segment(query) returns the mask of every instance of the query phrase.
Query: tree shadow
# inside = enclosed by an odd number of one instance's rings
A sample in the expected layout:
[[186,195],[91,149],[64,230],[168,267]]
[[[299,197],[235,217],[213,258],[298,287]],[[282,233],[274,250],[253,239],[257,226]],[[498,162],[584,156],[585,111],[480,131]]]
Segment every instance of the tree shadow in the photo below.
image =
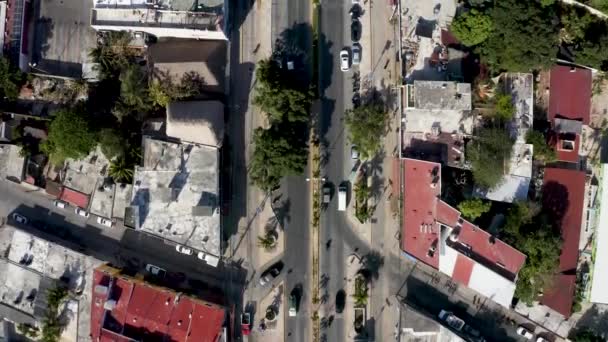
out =
[[276,219],[277,219],[280,228],[283,229],[285,223],[290,221],[290,216],[291,202],[289,198],[286,199],[282,201],[277,205],[272,204]]
[[581,331],[590,330],[598,335],[605,340],[608,339],[608,311],[604,310],[600,310],[597,304],[594,304],[591,308],[586,311],[578,321],[575,326],[570,332],[569,336],[571,338]]
[[384,265],[384,257],[379,251],[371,250],[368,254],[364,255],[362,259],[362,270],[365,270],[368,276],[368,281],[375,280],[379,279],[379,273]]

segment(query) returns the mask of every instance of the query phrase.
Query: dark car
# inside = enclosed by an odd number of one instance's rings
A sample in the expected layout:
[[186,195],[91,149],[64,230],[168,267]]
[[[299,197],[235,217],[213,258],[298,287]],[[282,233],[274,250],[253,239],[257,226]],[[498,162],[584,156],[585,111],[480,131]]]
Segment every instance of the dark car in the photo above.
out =
[[362,26],[361,22],[358,20],[353,20],[351,26],[351,40],[354,42],[358,42],[360,39],[361,38]]
[[341,314],[343,311],[345,306],[346,296],[345,291],[343,290],[339,290],[336,295],[336,313]]
[[261,286],[263,286],[277,277],[280,273],[283,268],[283,262],[279,262],[273,265],[261,274],[259,282]]

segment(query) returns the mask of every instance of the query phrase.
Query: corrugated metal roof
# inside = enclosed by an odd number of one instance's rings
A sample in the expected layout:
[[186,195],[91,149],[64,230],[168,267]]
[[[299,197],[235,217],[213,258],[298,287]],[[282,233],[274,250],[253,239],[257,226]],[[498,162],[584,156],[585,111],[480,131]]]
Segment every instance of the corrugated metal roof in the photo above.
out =
[[552,219],[558,222],[563,240],[560,258],[559,272],[560,272],[551,288],[546,290],[541,303],[550,307],[567,317],[571,315],[571,309],[574,292],[573,282],[576,280],[576,276],[569,276],[575,273],[578,265],[579,247],[584,201],[585,183],[586,176],[584,171],[552,168],[546,168],[544,175],[543,198],[543,209],[550,215]]
[[589,124],[590,119],[592,75],[590,70],[567,66],[557,65],[552,68],[550,75],[550,89],[548,119],[551,121],[557,117],[576,120],[580,120],[585,124]]

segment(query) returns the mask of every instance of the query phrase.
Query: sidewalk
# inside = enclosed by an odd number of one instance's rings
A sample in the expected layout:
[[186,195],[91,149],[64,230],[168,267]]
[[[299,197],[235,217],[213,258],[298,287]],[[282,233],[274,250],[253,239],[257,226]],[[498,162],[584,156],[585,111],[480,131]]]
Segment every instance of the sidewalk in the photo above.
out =
[[[287,312],[288,308],[285,304],[285,299],[287,296],[283,282],[281,282],[267,295],[263,298],[261,300],[256,308],[255,316],[253,314],[252,331],[251,336],[255,337],[257,340],[267,342],[279,342],[284,340],[285,320],[288,314]],[[275,321],[269,322],[265,319],[266,309],[271,306],[277,310],[277,316]],[[265,325],[266,329],[261,331],[260,327],[262,321]]]

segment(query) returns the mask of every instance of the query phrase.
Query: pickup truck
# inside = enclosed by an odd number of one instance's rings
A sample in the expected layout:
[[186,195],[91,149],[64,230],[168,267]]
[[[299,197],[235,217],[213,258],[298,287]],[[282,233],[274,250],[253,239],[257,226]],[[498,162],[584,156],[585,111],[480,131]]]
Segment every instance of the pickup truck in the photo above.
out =
[[461,331],[464,326],[465,326],[465,322],[461,319],[456,316],[453,313],[443,310],[442,309],[438,316],[441,320],[445,322],[448,326],[457,331]]

